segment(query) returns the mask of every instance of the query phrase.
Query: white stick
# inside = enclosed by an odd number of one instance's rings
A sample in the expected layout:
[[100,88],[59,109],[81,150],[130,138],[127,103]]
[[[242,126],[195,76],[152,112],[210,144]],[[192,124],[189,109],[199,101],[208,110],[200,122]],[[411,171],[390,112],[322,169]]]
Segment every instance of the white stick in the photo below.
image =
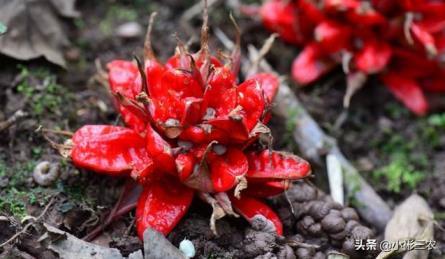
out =
[[330,190],[330,193],[334,201],[338,202],[342,205],[344,205],[343,179],[342,168],[340,163],[336,156],[332,154],[328,154],[326,157],[327,170]]

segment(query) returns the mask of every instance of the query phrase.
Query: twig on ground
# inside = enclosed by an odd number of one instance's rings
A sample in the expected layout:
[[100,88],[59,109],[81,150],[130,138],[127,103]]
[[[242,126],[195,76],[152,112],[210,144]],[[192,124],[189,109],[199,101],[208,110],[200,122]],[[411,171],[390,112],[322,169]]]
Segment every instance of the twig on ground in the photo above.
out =
[[4,121],[0,122],[0,132],[7,129],[17,122],[20,119],[28,115],[27,114],[27,113],[21,110],[17,110],[13,115]]
[[336,156],[330,154],[326,156],[326,161],[329,184],[330,190],[330,194],[334,201],[338,202],[342,205],[344,205],[344,188],[343,183],[344,179],[343,178],[342,167]]
[[39,126],[36,130],[36,132],[42,131],[40,132],[45,133],[50,133],[58,135],[63,135],[68,137],[72,137],[74,134],[73,132],[65,130],[59,130],[44,128],[41,126]]
[[53,203],[55,199],[55,197],[52,197],[51,199],[45,207],[41,214],[31,222],[25,225],[20,231],[15,234],[10,238],[4,242],[5,243],[0,244],[0,248],[12,242],[16,239],[21,235],[25,233],[26,233],[27,230],[36,223],[39,222],[46,213]]
[[287,243],[289,246],[294,247],[308,248],[319,249],[320,247],[319,245],[304,243],[305,242],[300,242],[293,240],[289,240]]
[[250,60],[250,64],[249,69],[247,72],[245,72],[246,77],[249,77],[257,72],[259,68],[260,62],[264,59],[265,55],[269,52],[273,45],[274,41],[278,36],[279,35],[274,33],[266,40],[262,47],[254,58]]

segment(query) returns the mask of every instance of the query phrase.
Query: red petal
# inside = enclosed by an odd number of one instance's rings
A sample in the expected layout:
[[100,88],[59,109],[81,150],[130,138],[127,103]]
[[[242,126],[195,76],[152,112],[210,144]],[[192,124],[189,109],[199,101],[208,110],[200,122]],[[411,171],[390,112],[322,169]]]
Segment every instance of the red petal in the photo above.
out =
[[432,92],[436,92],[441,93],[445,92],[445,82],[443,78],[445,78],[445,76],[438,76],[430,78],[424,79],[423,79],[420,84],[426,90]]
[[442,1],[426,1],[428,2],[424,2],[421,4],[417,4],[415,7],[418,12],[422,12],[422,17],[423,19],[430,18],[441,18],[443,19],[445,11],[445,3]]
[[[212,141],[217,141],[218,143],[225,144],[231,143],[230,139],[236,142],[236,143],[245,141],[248,137],[248,133],[243,124],[238,122],[228,122],[227,119],[216,119],[209,122],[214,124],[211,128],[209,133],[200,126],[191,126],[182,131],[178,139],[194,142],[192,143],[199,144],[209,143]],[[228,131],[231,126],[235,126],[231,129],[237,129],[232,132]],[[237,133],[242,132],[239,134]]]
[[238,149],[234,148],[229,148],[224,155],[218,155],[213,152],[210,153],[208,157],[209,166],[210,166],[211,179],[213,183],[214,190],[217,192],[224,192],[229,190],[233,188],[238,182],[238,177],[242,176],[247,173],[248,167],[248,162],[246,157],[242,151]]
[[180,121],[181,125],[186,126],[193,125],[197,123],[202,120],[203,114],[201,107],[203,100],[204,99],[192,97],[187,97],[183,99],[183,100],[185,108],[184,109],[184,113],[182,118]]
[[[136,95],[138,95],[142,89],[141,81],[139,71],[136,64],[133,63],[133,62],[121,60],[115,60],[107,64],[110,89],[113,94],[119,93],[130,100],[134,100]],[[138,132],[142,132],[146,125],[144,116],[140,116],[140,114],[135,113],[131,110],[117,102],[117,106],[120,113],[125,124]]]
[[292,67],[292,74],[293,78],[298,84],[302,85],[306,85],[316,80],[321,76],[330,71],[334,65],[332,61],[328,60],[323,56],[319,46],[315,42],[307,45],[299,54],[293,62]]
[[147,122],[143,117],[134,113],[129,109],[128,108],[123,106],[124,105],[119,105],[119,111],[125,124],[126,125],[134,130],[139,133],[144,131],[146,126]]
[[154,121],[160,125],[165,124],[167,120],[172,119],[179,121],[182,121],[185,116],[186,112],[186,103],[182,99],[177,96],[167,93],[166,92],[165,96],[157,98],[151,100],[150,105],[150,112],[153,116]]
[[431,1],[425,0],[398,0],[399,3],[405,11],[416,11],[420,9],[418,8],[422,6],[425,4]]
[[209,142],[207,136],[209,135],[200,127],[196,126],[193,126],[189,127],[184,130],[179,137],[179,139],[193,142],[194,143],[201,144],[205,142]]
[[149,227],[166,235],[174,228],[187,211],[192,201],[194,192],[193,190],[183,185],[173,178],[167,178],[149,185],[144,186],[144,190],[139,199],[136,211],[136,219],[137,231],[140,239],[142,239],[144,231]]
[[278,195],[282,193],[289,188],[290,182],[289,184],[289,180],[269,181],[263,182],[259,182],[253,181],[249,178],[248,186],[246,190],[243,190],[241,194],[250,196],[255,197],[265,198],[274,196]]
[[307,176],[311,173],[311,169],[309,163],[299,157],[289,153],[274,151],[271,152],[267,150],[257,153],[251,153],[247,155],[249,163],[249,170],[247,174],[247,178],[279,179],[297,180],[303,178]]
[[426,30],[420,26],[416,24],[412,24],[411,29],[411,31],[414,37],[424,46],[426,50],[432,54],[437,54],[437,49],[436,49],[434,37]]
[[149,125],[146,132],[146,147],[148,152],[152,158],[154,162],[156,168],[164,172],[172,173],[176,173],[176,168],[175,159],[172,153],[170,144],[166,141]]
[[377,10],[382,13],[386,13],[393,9],[396,4],[397,6],[397,1],[391,0],[372,0],[372,6]]
[[216,86],[214,89],[212,85],[212,89],[207,89],[205,95],[204,99],[203,112],[207,112],[207,109],[210,108],[214,109],[216,113],[215,116],[218,117],[224,117],[228,115],[236,107],[237,101],[237,93],[235,87],[228,89],[224,91],[222,90],[218,90]]
[[[133,62],[121,60],[115,60],[107,64],[107,67],[109,71],[108,75],[111,91],[114,93],[120,92],[122,94],[127,98],[134,99],[136,95],[140,93],[142,89],[142,86],[140,80],[140,76],[139,71],[136,64],[133,63]],[[136,80],[139,78],[139,81]]]
[[296,22],[298,18],[295,11],[295,6],[290,0],[288,4],[283,1],[268,1],[261,6],[260,13],[261,17],[264,25],[267,29],[272,31],[278,33],[282,39],[290,43],[299,44],[303,42],[303,36],[301,32],[297,26]]
[[360,6],[360,2],[356,0],[323,0],[322,3],[324,10],[331,12],[345,11],[350,10],[356,8]]
[[155,170],[156,168],[153,161],[150,158],[150,160],[144,163],[145,164],[138,165],[134,167],[131,173],[131,177],[137,182],[140,184],[145,184],[153,179],[154,173],[156,172]]
[[244,124],[245,124],[249,132],[255,127],[260,120],[264,112],[265,106],[265,100],[261,86],[256,78],[252,78],[245,81],[237,87],[237,92],[238,98],[237,103],[243,108],[240,113],[242,115]]
[[283,229],[281,221],[277,214],[269,207],[265,204],[257,199],[246,196],[243,196],[239,199],[234,197],[230,197],[232,204],[237,211],[247,220],[251,222],[256,215],[262,215],[273,223],[276,229],[278,235],[283,235]]
[[361,2],[359,6],[347,12],[347,17],[350,23],[367,26],[371,26],[384,24],[386,20],[384,16],[383,16],[378,12],[367,2]]
[[428,104],[422,91],[420,87],[415,80],[408,78],[407,79],[407,75],[401,75],[394,73],[388,73],[382,76],[383,82],[395,96],[395,97],[401,101],[412,111],[418,115],[425,115],[428,109]]
[[151,162],[145,147],[145,139],[131,129],[116,126],[98,125],[87,125],[75,132],[72,139],[74,147],[71,152],[71,158],[76,166],[103,173],[112,174],[128,173],[133,169],[138,170],[142,169]]
[[314,32],[314,36],[316,40],[320,45],[323,49],[325,51],[329,53],[334,53],[339,51],[343,49],[347,49],[350,44],[351,30],[347,27],[337,23],[333,21],[323,21],[316,27]]
[[186,72],[176,69],[167,69],[162,76],[162,80],[161,84],[163,89],[158,89],[162,92],[158,94],[166,93],[173,94],[181,98],[190,97],[202,97],[202,93],[203,94],[201,85],[194,79],[191,73]]
[[193,155],[189,154],[180,154],[175,158],[176,167],[178,174],[180,180],[183,181],[187,180],[190,176],[193,173],[196,162],[196,160]]
[[312,1],[305,0],[303,1],[296,1],[298,6],[298,13],[301,17],[300,21],[304,22],[304,18],[312,22],[317,24],[321,22],[326,19],[326,18],[323,12],[317,5],[317,4]]
[[218,114],[227,114],[235,107],[236,103],[236,98],[232,98],[237,94],[234,89],[235,85],[235,78],[230,69],[223,67],[216,68],[213,74],[210,78],[208,85],[204,93],[202,109],[205,114],[208,107],[212,108],[216,110]]
[[372,40],[364,42],[363,48],[357,53],[355,57],[355,62],[357,69],[364,72],[369,74],[371,73],[375,73],[379,72],[385,68],[389,61],[392,53],[390,46],[385,43]]
[[227,144],[228,140],[234,143],[241,143],[249,139],[249,132],[245,124],[242,120],[238,120],[232,119],[227,116],[223,118],[218,118],[207,121],[208,124],[212,126],[211,131],[208,136],[208,140],[215,140],[224,144]]
[[165,89],[163,89],[161,81],[162,81],[162,77],[165,71],[166,70],[164,66],[155,60],[153,59],[149,59],[145,61],[145,68],[147,80],[148,89],[150,97],[152,98],[156,98],[160,96]]
[[430,77],[439,70],[440,70],[436,61],[428,59],[423,53],[416,52],[406,49],[397,48],[393,49],[394,57],[391,62],[391,67],[400,74],[404,74],[408,75],[412,78]]
[[268,103],[272,103],[273,100],[278,91],[279,83],[279,79],[276,75],[269,73],[258,73],[249,78],[255,80],[264,92],[264,93],[268,100]]
[[[437,17],[439,18],[425,19],[417,22],[417,23],[420,27],[425,29],[428,32],[432,34],[441,33],[445,28],[445,17]],[[440,35],[434,35],[436,41],[438,36],[440,37]],[[445,7],[445,3],[444,2],[443,7]],[[442,37],[444,36],[442,35],[441,35]],[[445,9],[444,12],[445,14]]]

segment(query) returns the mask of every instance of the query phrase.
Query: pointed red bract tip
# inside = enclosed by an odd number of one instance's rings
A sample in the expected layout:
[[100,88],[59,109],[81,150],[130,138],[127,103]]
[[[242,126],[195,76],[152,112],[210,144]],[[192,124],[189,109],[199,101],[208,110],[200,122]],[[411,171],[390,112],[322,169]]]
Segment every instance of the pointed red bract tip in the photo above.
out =
[[140,81],[135,81],[140,77],[137,65],[131,61],[119,60],[114,60],[107,64],[109,82],[111,90],[114,94],[118,92],[124,95],[125,97],[133,99],[142,90],[142,86]]
[[[210,175],[213,185],[215,192],[225,192],[235,187],[239,180],[238,179],[246,174],[248,170],[248,162],[246,157],[242,151],[238,149],[234,148],[228,148],[230,149],[224,150],[224,154],[219,155],[214,152],[210,152],[208,158],[210,170]],[[225,147],[222,148],[226,149]]]
[[361,50],[357,52],[355,58],[354,58],[357,69],[363,72],[370,74],[380,72],[386,67],[391,57],[392,51],[389,45],[383,42],[379,42],[372,40],[368,41],[365,41]]
[[402,102],[412,111],[418,115],[425,115],[428,110],[428,104],[424,95],[420,87],[415,80],[409,78],[405,75],[400,75],[393,73],[389,73],[382,76],[383,82],[395,96],[398,99]]
[[283,1],[269,1],[262,5],[260,11],[260,15],[262,19],[264,26],[270,30],[277,32],[286,42],[298,44],[302,43],[301,34],[295,22],[297,18],[295,14],[294,4],[290,0],[287,4]]
[[324,21],[317,25],[314,31],[314,37],[324,51],[330,53],[334,53],[344,49],[348,49],[350,47],[351,35],[352,30],[348,27],[338,23],[331,21]]
[[281,179],[286,180],[297,180],[308,176],[311,172],[310,164],[305,160],[295,155],[289,153],[283,152],[265,150],[258,153],[254,152],[247,154],[247,156],[249,163],[249,170],[246,176],[249,178],[272,180],[277,180]]
[[292,67],[292,76],[295,81],[302,86],[309,84],[320,78],[320,77],[328,72],[332,69],[334,64],[325,57],[320,48],[315,42],[306,46],[298,55],[293,62]]
[[264,93],[264,94],[267,98],[267,101],[269,104],[272,103],[278,91],[279,86],[280,82],[279,78],[275,75],[270,73],[258,73],[248,78],[256,81]]

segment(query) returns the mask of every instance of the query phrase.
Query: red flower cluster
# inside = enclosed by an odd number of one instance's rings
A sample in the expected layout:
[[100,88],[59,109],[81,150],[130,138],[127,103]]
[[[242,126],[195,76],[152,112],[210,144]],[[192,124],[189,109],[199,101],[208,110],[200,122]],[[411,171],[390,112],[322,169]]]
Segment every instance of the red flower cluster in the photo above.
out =
[[204,21],[201,50],[193,55],[180,43],[176,52],[164,65],[157,61],[151,49],[149,31],[145,47],[145,64],[115,59],[107,65],[110,89],[115,98],[117,107],[127,127],[104,125],[88,125],[79,129],[72,138],[71,158],[76,166],[110,175],[128,175],[142,185],[144,189],[139,199],[136,212],[137,231],[141,239],[145,229],[151,227],[167,235],[185,214],[195,194],[213,206],[214,210],[211,225],[214,231],[214,221],[227,214],[237,216],[236,211],[248,220],[259,214],[264,216],[275,225],[278,234],[282,234],[282,226],[279,218],[269,207],[257,198],[278,195],[288,188],[290,181],[303,178],[310,173],[309,163],[294,155],[255,147],[267,132],[268,108],[280,83],[275,75],[263,73],[257,74],[240,84],[236,80],[239,64],[239,45],[226,65],[210,54],[207,44],[207,25]]
[[[295,81],[301,85],[309,84],[331,70],[338,64],[342,64],[351,88],[358,88],[364,83],[367,75],[377,74],[394,95],[416,114],[423,115],[428,111],[428,105],[423,91],[445,92],[445,69],[443,69],[445,53],[445,1],[441,0],[268,0],[259,11],[265,27],[279,34],[284,41],[305,47],[294,61],[292,67],[292,74]],[[354,76],[360,73],[360,77]]]

